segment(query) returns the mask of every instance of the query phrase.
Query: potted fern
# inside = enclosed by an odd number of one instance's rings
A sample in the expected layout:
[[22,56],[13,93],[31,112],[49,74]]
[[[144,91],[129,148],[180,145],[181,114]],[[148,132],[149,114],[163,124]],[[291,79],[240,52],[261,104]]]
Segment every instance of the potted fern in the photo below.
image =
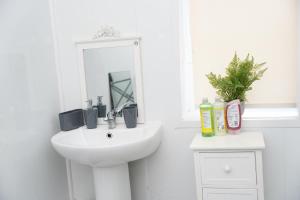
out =
[[247,99],[246,98],[246,93],[252,89],[251,85],[256,81],[261,79],[261,78],[267,69],[263,67],[266,62],[258,64],[254,62],[254,58],[248,54],[244,60],[242,60],[235,54],[232,60],[229,64],[226,69],[226,76],[217,75],[212,72],[206,75],[211,85],[215,88],[217,93],[225,102],[229,102],[238,98],[241,102],[242,108],[242,114],[244,109],[244,103]]

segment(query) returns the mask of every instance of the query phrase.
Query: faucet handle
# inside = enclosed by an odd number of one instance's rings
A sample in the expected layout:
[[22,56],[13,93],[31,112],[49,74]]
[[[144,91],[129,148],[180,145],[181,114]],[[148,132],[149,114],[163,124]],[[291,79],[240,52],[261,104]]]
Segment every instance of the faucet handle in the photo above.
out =
[[111,112],[110,110],[107,114],[107,119],[110,120],[115,120],[116,116],[115,112],[113,109]]
[[116,126],[116,119],[115,112],[113,109],[111,112],[110,110],[107,114],[107,119],[104,120],[108,123],[108,128],[111,129],[115,128]]

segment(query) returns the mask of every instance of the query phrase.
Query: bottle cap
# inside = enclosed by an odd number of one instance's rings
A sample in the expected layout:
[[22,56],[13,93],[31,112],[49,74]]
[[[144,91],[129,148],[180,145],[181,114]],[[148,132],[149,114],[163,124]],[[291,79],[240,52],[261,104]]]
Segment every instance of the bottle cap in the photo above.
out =
[[202,99],[202,103],[208,103],[208,99],[209,98],[205,97]]
[[215,102],[222,102],[220,97],[216,96],[218,97],[215,97]]

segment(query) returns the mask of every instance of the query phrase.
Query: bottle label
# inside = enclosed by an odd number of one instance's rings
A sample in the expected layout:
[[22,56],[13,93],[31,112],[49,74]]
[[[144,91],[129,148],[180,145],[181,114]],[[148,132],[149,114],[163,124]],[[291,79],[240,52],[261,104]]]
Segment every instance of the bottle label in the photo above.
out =
[[215,128],[218,132],[222,132],[225,131],[225,126],[224,113],[224,109],[215,109],[215,117],[216,123],[215,121],[216,125]]
[[203,128],[207,129],[211,128],[211,115],[210,111],[204,111],[202,112],[203,120]]
[[231,128],[236,129],[240,127],[240,120],[239,105],[237,104],[232,104],[228,106],[227,113],[227,118],[228,128]]
[[210,110],[202,110],[200,111],[201,117],[201,127],[202,133],[207,134],[213,134],[213,130],[212,117],[212,111]]

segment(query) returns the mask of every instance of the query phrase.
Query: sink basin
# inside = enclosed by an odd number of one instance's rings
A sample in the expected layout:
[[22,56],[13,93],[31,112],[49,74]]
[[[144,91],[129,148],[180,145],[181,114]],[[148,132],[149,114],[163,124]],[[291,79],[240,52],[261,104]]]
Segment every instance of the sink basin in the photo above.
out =
[[114,129],[109,130],[104,126],[100,126],[96,129],[87,129],[83,127],[67,132],[61,132],[52,137],[51,141],[56,151],[64,157],[71,160],[94,167],[105,167],[133,161],[147,156],[156,150],[160,142],[160,123],[139,124],[135,129],[127,129],[123,126],[120,126]]
[[[96,200],[122,200],[131,200],[128,169],[128,162],[143,158],[154,152],[158,147],[160,143],[161,133],[161,123],[157,122],[151,122],[153,123],[139,124],[136,128],[128,129],[123,125],[119,125],[114,129],[107,129],[107,126],[103,125],[95,129],[87,129],[83,127],[70,131],[64,132],[60,132],[52,137],[51,142],[56,151],[64,157],[73,161],[93,167],[96,195]],[[119,192],[109,192],[112,191],[116,191],[119,190]]]

